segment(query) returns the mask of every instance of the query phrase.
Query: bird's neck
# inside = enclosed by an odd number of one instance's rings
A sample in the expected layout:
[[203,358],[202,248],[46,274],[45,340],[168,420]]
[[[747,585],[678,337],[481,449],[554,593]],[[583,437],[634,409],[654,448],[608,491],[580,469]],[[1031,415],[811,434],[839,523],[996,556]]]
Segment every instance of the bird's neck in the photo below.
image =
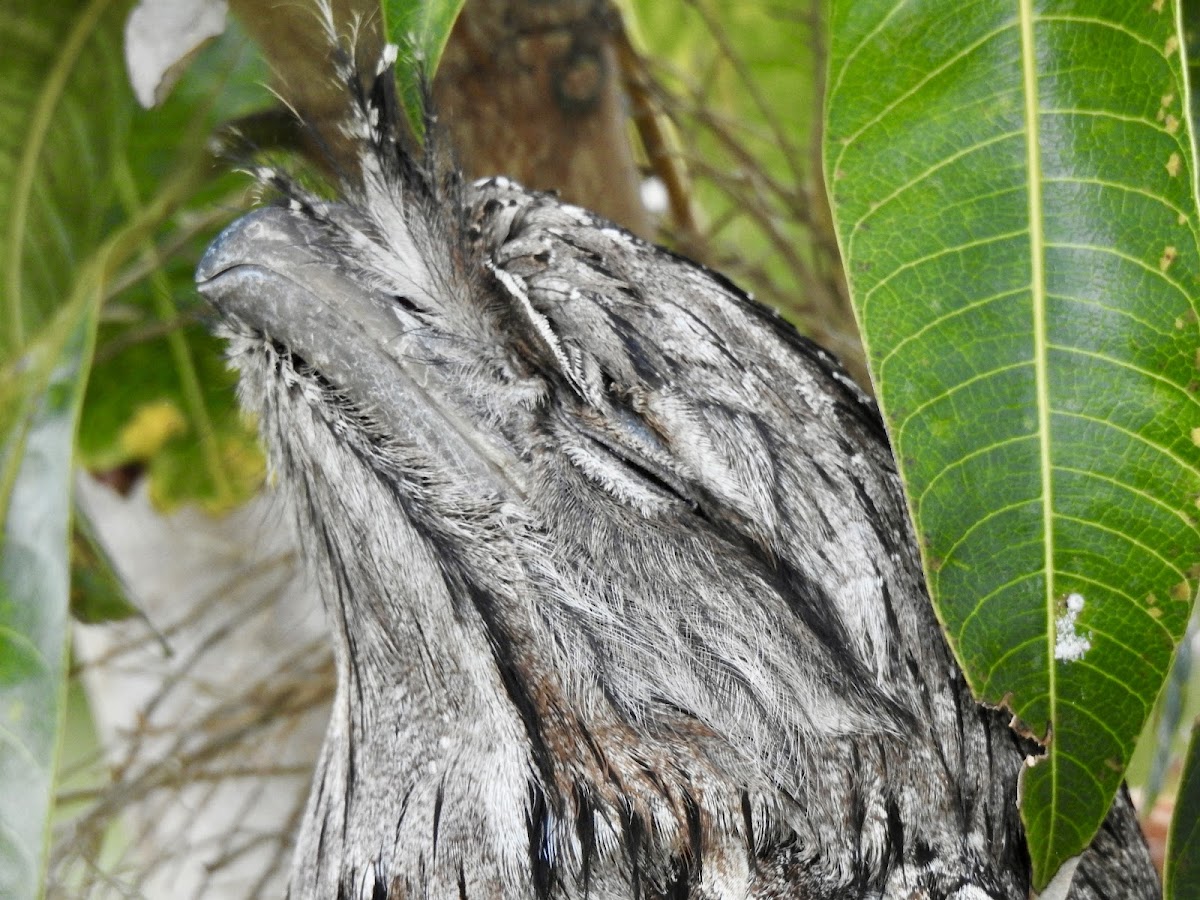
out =
[[[401,513],[401,499],[381,485],[320,498],[309,509],[341,507],[345,528],[325,529],[319,521],[303,523],[306,531],[323,536],[311,556],[330,622],[339,681],[331,719],[297,844],[290,894],[291,898],[377,897],[376,878],[388,896],[453,895],[526,896],[529,850],[527,814],[531,796],[529,739],[508,695],[481,614],[439,560],[447,551]],[[331,490],[319,476],[311,475],[304,486],[309,496]]]
[[483,636],[433,597],[426,595],[424,609],[399,618],[391,632],[342,620],[338,644],[339,687],[296,858],[311,860],[312,870],[293,884],[293,897],[331,897],[348,887],[347,897],[373,896],[376,871],[391,897],[398,882],[405,888],[398,896],[451,895],[464,883],[470,896],[507,884],[512,888],[500,895],[524,896],[515,874],[528,862],[527,813],[531,792],[528,743],[521,724],[504,697]]

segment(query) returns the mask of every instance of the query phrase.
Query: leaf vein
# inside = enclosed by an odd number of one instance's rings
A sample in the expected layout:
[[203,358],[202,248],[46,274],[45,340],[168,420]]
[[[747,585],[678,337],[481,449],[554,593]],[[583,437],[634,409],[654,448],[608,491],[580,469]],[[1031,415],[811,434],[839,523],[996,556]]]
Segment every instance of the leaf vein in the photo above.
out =
[[4,638],[9,644],[18,644],[24,646],[37,660],[45,669],[49,670],[50,666],[48,661],[41,649],[26,635],[7,625],[1,625],[0,630],[0,638]]
[[1133,536],[1093,520],[1086,519],[1060,512],[1055,512],[1052,517],[1057,520],[1072,522],[1082,527],[1102,531],[1124,540],[1130,544],[1141,549],[1147,554],[1156,558],[1166,567],[1175,573],[1182,580],[1187,580],[1185,573],[1157,551]]
[[0,745],[7,744],[15,748],[23,757],[25,762],[34,771],[45,771],[45,766],[35,756],[30,748],[2,723],[0,723]]
[[[1068,697],[1062,697],[1063,706],[1067,706],[1096,723],[1099,729],[1109,734],[1115,744],[1127,751],[1132,748],[1131,742],[1124,740],[1102,719],[1085,706],[1081,705]],[[1063,753],[1064,757],[1073,761],[1082,769],[1089,770],[1078,758],[1071,754]],[[1100,791],[1104,791],[1101,783],[1093,775],[1092,780]]]
[[1091,306],[1109,313],[1125,317],[1152,332],[1165,339],[1173,339],[1173,333],[1171,329],[1161,327],[1136,315],[1130,310],[1119,306],[1109,305],[1093,297],[1068,295],[1059,293],[1048,293],[1048,296],[1065,302]]
[[1167,456],[1181,468],[1200,478],[1200,470],[1182,459],[1169,448],[1156,443],[1139,434],[1110,421],[1080,413],[1056,410],[1054,415],[1079,419],[1110,428],[1157,451]]
[[1025,368],[1031,365],[1031,360],[1021,360],[1016,362],[986,370],[961,381],[934,395],[924,401],[906,414],[903,420],[899,422],[896,431],[899,440],[902,438],[909,424],[927,408],[952,396],[961,390],[981,381],[1015,370]]
[[1014,436],[985,446],[981,446],[957,459],[937,472],[925,486],[917,497],[914,505],[917,511],[916,518],[921,521],[920,510],[926,496],[938,481],[952,470],[961,466],[977,457],[1012,444],[1033,439],[1037,436],[1031,433]]
[[932,320],[906,336],[889,350],[878,363],[877,368],[881,374],[880,381],[886,381],[882,376],[884,368],[889,361],[909,343],[922,337],[931,330],[958,316],[981,308],[995,301],[1010,298],[1026,292],[1025,286],[1017,289],[994,294],[961,306],[956,307]]
[[1156,45],[1146,37],[1116,22],[1097,17],[1062,14],[1046,14],[1038,17],[1039,21],[1050,22],[1060,22],[1081,25],[1091,25],[1109,29],[1125,35],[1136,42],[1149,48],[1169,63],[1169,59],[1163,51],[1162,47]]
[[1181,208],[1172,202],[1166,197],[1144,188],[1107,179],[1092,177],[1044,177],[1042,183],[1051,184],[1088,184],[1139,195],[1156,202],[1170,210],[1177,218],[1181,217],[1190,218]]
[[1059,464],[1055,464],[1054,470],[1067,472],[1087,478],[1106,482],[1151,502],[1169,512],[1178,518],[1194,533],[1200,536],[1200,525],[1190,520],[1184,512],[1173,507],[1158,497],[1121,480],[1093,470],[1087,470]]
[[955,541],[942,553],[943,559],[950,560],[959,547],[969,539],[973,532],[993,519],[1001,515],[1034,503],[1041,503],[1041,496],[1028,498],[990,509],[988,513],[976,520],[958,535]]
[[[1105,680],[1120,687],[1124,692],[1135,700],[1142,711],[1143,719],[1150,711],[1150,705],[1126,683],[1088,661],[1085,657],[1066,663],[1070,665],[1088,669]],[[1087,630],[1095,634],[1103,634],[1091,626],[1086,626]]]
[[866,322],[868,310],[867,305],[877,291],[893,279],[904,272],[941,258],[972,249],[1028,235],[1028,228],[977,239],[941,249],[935,252],[905,262],[890,271],[865,292],[861,305],[861,318]]
[[984,681],[985,688],[989,685],[997,670],[999,670],[1009,658],[1015,655],[1029,646],[1042,643],[1043,639],[1043,635],[1039,633],[1017,644],[1011,646],[992,663],[988,668]]
[[1066,242],[1048,242],[1044,245],[1048,248],[1074,250],[1092,252],[1114,256],[1139,266],[1151,274],[1174,287],[1190,304],[1192,299],[1183,286],[1167,276],[1155,265],[1150,264],[1132,255],[1112,247]]
[[1088,631],[1100,636],[1107,642],[1125,651],[1129,656],[1150,667],[1159,679],[1167,675],[1166,668],[1154,665],[1145,655],[1144,650],[1135,649],[1117,638],[1111,633],[1093,624],[1086,625]]
[[841,68],[832,82],[832,86],[829,92],[829,96],[834,96],[840,88],[846,73],[857,56],[878,34],[882,32],[892,17],[908,4],[908,0],[899,0],[880,20],[875,27],[868,32],[859,43],[848,52]]
[[964,617],[959,627],[958,634],[960,638],[970,623],[989,602],[1003,592],[1029,579],[1044,574],[1039,570],[1024,573],[994,588],[984,595],[978,598],[968,615]]
[[956,63],[968,57],[992,39],[1011,30],[1016,24],[1015,20],[990,31],[952,55],[933,68],[922,78],[908,89],[902,92],[851,135],[846,138],[836,160],[835,171],[839,168],[847,151],[864,133],[877,124],[896,108],[916,94],[930,82],[941,75]]
[[[1014,131],[1000,134],[986,140],[973,144],[943,158],[908,181],[898,186],[890,193],[872,205],[868,211],[855,222],[850,231],[847,244],[853,248],[853,243],[863,223],[880,210],[907,191],[927,179],[940,170],[976,152],[1013,138],[1022,136],[1022,131]],[[853,250],[848,254],[853,257]]]
[[1157,382],[1167,385],[1182,395],[1193,405],[1200,408],[1200,399],[1188,392],[1185,387],[1163,376],[1132,363],[1123,361],[1095,351],[1065,345],[1049,344],[1050,349],[1067,354],[1075,354],[1106,363],[1118,368],[1135,372]]

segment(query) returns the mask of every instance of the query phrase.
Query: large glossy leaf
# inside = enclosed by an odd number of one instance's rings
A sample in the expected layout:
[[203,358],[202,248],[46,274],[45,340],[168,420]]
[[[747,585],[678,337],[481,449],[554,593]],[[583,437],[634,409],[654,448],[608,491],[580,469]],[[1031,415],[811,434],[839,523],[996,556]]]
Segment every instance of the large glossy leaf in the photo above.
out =
[[1170,832],[1164,871],[1164,900],[1189,900],[1200,895],[1200,723],[1194,727],[1178,791]]
[[[51,354],[42,354],[37,372],[21,361],[25,342],[37,341],[79,283],[85,261],[126,226],[138,221],[139,240],[125,243],[110,261],[120,283],[131,282],[122,271],[139,271],[143,278],[111,299],[105,310],[101,372],[91,381],[85,411],[84,463],[102,468],[137,460],[150,466],[156,498],[166,501],[199,499],[211,507],[226,507],[247,494],[262,468],[249,430],[238,420],[216,344],[197,322],[186,332],[168,326],[194,315],[199,303],[191,281],[194,261],[235,205],[233,186],[248,187],[245,176],[212,181],[205,191],[197,188],[216,173],[206,152],[215,125],[260,107],[271,99],[262,84],[264,69],[243,35],[230,34],[202,57],[166,106],[152,112],[137,109],[127,83],[121,49],[127,3],[122,0],[45,4],[24,1],[0,11],[0,44],[5,50],[5,84],[0,93],[0,219],[4,234],[0,302],[5,324],[0,330],[0,435],[20,427],[45,379]],[[136,429],[139,411],[156,404],[174,406],[187,434],[140,457],[120,443]],[[159,230],[163,217],[188,196],[199,213],[185,214],[171,227]],[[15,459],[0,470],[0,502],[15,474]],[[176,197],[164,205],[161,194],[167,184]],[[142,368],[132,372],[132,357]]]
[[1047,745],[1046,757],[1024,779],[1023,806],[1038,884],[1087,843],[1104,816],[1189,616],[1200,554],[1196,517],[1200,483],[1200,405],[1196,397],[1200,341],[1195,302],[1200,257],[1180,42],[1173,3],[1096,0],[1086,6],[1051,0],[949,4],[927,0],[834,0],[825,164],[856,309],[916,524],[931,593],[947,634],[979,697],[1008,704]]
[[117,0],[46,4],[23,0],[0,11],[0,41],[6,65],[0,97],[0,219],[5,257],[0,278],[0,466],[0,775],[0,897],[24,898],[38,895],[61,709],[66,633],[70,490],[75,424],[88,371],[101,298],[113,273],[127,267],[159,226],[203,178],[203,167],[193,151],[190,166],[155,168],[153,155],[138,156],[142,178],[159,186],[143,205],[130,206],[117,193],[119,164],[129,156],[133,102],[120,56],[120,37],[127,4]]
[[421,79],[432,81],[454,24],[466,0],[381,0],[380,5],[385,36],[389,43],[397,46],[403,55],[398,61],[397,74],[400,96],[414,130],[419,134],[423,131],[424,106],[421,94]]

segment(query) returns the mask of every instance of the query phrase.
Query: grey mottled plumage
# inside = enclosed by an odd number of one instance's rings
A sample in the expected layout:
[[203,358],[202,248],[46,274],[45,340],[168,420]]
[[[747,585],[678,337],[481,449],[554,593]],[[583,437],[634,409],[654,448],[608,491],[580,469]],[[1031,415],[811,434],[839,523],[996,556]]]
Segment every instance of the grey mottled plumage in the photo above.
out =
[[[225,231],[200,265],[200,286],[222,315],[246,408],[255,412],[327,603],[340,678],[331,724],[297,846],[290,893],[294,898],[572,897],[1024,900],[1030,872],[1015,801],[1026,748],[1000,713],[975,705],[941,636],[926,595],[893,461],[876,410],[830,357],[713,273],[639,240],[583,210],[498,179],[464,186],[434,158],[418,165],[396,147],[386,70],[346,126],[363,147],[363,169],[339,202],[324,202],[283,184],[289,204],[256,211]],[[1076,876],[1072,898],[1151,898],[1158,887],[1128,801],[1122,798]]]

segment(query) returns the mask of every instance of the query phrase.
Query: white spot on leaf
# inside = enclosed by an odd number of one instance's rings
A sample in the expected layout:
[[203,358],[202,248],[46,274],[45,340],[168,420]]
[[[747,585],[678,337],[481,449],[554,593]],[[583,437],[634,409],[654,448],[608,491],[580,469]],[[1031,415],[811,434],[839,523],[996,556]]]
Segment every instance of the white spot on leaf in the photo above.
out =
[[1084,597],[1076,592],[1067,596],[1065,610],[1056,620],[1055,660],[1073,662],[1082,659],[1091,647],[1090,633],[1085,635],[1077,632],[1076,627],[1077,618],[1086,603]]

